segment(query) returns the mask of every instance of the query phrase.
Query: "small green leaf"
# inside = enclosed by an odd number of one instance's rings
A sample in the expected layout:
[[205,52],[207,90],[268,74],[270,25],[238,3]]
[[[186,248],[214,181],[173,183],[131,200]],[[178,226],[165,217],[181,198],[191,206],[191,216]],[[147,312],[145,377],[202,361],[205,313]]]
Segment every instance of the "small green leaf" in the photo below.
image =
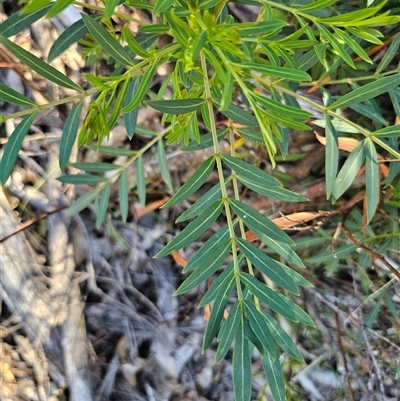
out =
[[152,63],[150,67],[146,71],[143,76],[141,80],[138,88],[132,99],[127,106],[125,106],[122,110],[123,113],[127,113],[131,112],[139,106],[147,92],[148,89],[155,75],[158,64]]
[[59,163],[61,171],[65,169],[68,163],[72,150],[74,144],[77,136],[80,119],[81,114],[83,105],[83,99],[74,106],[70,112],[64,125],[63,132],[61,137],[60,146],[59,159]]
[[263,64],[259,63],[252,63],[250,62],[245,64],[235,63],[236,66],[258,72],[262,74],[266,74],[272,76],[274,76],[296,82],[310,82],[312,79],[310,75],[305,72],[300,70]]
[[166,156],[164,144],[162,139],[160,139],[157,144],[157,153],[159,164],[161,174],[167,186],[170,191],[173,191],[172,181],[171,180],[170,171],[168,166],[168,162]]
[[51,66],[24,49],[8,40],[7,38],[0,36],[0,42],[6,47],[8,51],[33,70],[42,76],[59,85],[70,89],[77,90],[81,91],[81,88],[77,85],[69,78]]
[[319,32],[324,36],[326,40],[340,56],[346,63],[354,69],[356,68],[354,62],[346,51],[344,47],[340,44],[336,37],[327,29],[323,26],[317,23],[316,22],[316,26]]
[[255,94],[252,94],[253,98],[261,105],[269,109],[270,111],[279,115],[287,116],[287,117],[305,120],[312,116],[312,113],[303,110],[299,108],[294,107],[283,104],[272,99],[267,98],[267,97]]
[[230,235],[228,226],[225,226],[218,231],[207,240],[201,247],[191,258],[183,270],[183,274],[192,270],[193,270],[204,263],[204,261],[208,256],[209,254],[214,253],[214,251],[220,247],[222,247],[226,240],[230,238]]
[[71,164],[71,167],[88,172],[103,172],[115,170],[121,168],[121,166],[116,164],[103,162],[79,162]]
[[332,193],[332,197],[335,202],[349,187],[355,178],[359,171],[364,161],[365,157],[365,140],[362,140],[350,154],[346,161],[342,167],[336,179]]
[[215,363],[220,362],[224,358],[230,347],[233,341],[239,325],[241,318],[241,312],[239,309],[240,305],[240,301],[236,301],[229,311],[229,315],[223,324],[218,335],[218,341],[219,343],[217,351],[215,355]]
[[66,211],[66,217],[71,217],[86,208],[89,204],[93,202],[98,195],[100,189],[96,188],[88,192],[79,198],[73,203],[71,205]]
[[386,51],[384,56],[383,57],[376,70],[375,74],[379,74],[381,72],[386,68],[396,55],[399,49],[400,43],[400,35],[399,35],[394,38],[394,39],[389,47]]
[[246,37],[252,35],[259,35],[259,34],[263,35],[270,32],[278,30],[278,31],[285,26],[287,26],[287,23],[285,21],[278,19],[274,20],[262,21],[236,24],[238,28],[239,35],[242,37]]
[[262,316],[265,320],[275,341],[280,347],[284,351],[290,356],[298,361],[303,362],[304,358],[289,335],[285,332],[274,318],[268,314],[262,311]]
[[294,294],[299,295],[297,287],[295,283],[292,279],[281,266],[275,261],[260,250],[254,245],[242,239],[237,238],[236,241],[238,245],[241,252],[243,252],[247,259],[259,270],[273,281],[290,292]]
[[[221,198],[221,188],[220,184],[216,184],[199,199],[176,220],[176,223],[185,221],[192,218],[196,217],[208,207],[215,202]],[[226,184],[228,181],[226,179]]]
[[280,364],[279,357],[273,360],[268,353],[265,353],[262,358],[262,362],[265,374],[267,378],[269,387],[275,401],[287,401],[286,394],[286,387],[285,382]]
[[211,254],[204,260],[202,264],[197,267],[184,281],[179,287],[176,291],[174,295],[179,295],[189,291],[205,281],[216,272],[225,260],[229,254],[231,249],[231,245],[230,241],[226,241],[225,244],[221,244],[215,252]]
[[370,64],[373,64],[373,62],[365,51],[352,37],[344,31],[341,30],[335,27],[332,28],[335,32],[358,56],[365,61]]
[[0,24],[0,35],[7,38],[15,35],[20,32],[24,29],[31,26],[35,22],[44,16],[49,9],[50,9],[51,5],[49,5],[35,12],[31,13],[26,13],[19,11],[13,14],[8,18]]
[[352,244],[348,245],[346,245],[335,249],[334,252],[331,250],[319,253],[319,254],[311,257],[307,259],[307,262],[310,263],[315,264],[326,263],[335,258],[339,260],[349,255],[353,252],[354,252],[357,247],[356,245]]
[[197,98],[195,99],[169,100],[160,100],[150,101],[146,102],[147,105],[153,108],[158,111],[174,115],[184,114],[192,112],[198,110],[204,104],[205,100],[201,98]]
[[98,22],[94,20],[88,16],[82,13],[81,15],[84,22],[89,31],[93,36],[100,46],[113,58],[118,62],[123,65],[134,65],[133,61],[130,55],[110,33]]
[[387,127],[384,128],[371,133],[370,135],[373,136],[392,137],[396,138],[400,136],[400,125],[395,125]]
[[25,14],[29,13],[36,12],[42,8],[45,7],[47,7],[51,1],[52,0],[36,0],[34,1],[33,1],[28,4],[23,8],[22,13]]
[[128,46],[132,51],[134,53],[144,58],[148,58],[150,56],[148,52],[147,52],[141,47],[133,34],[129,28],[128,25],[124,25],[122,31],[122,35]]
[[71,4],[75,1],[73,0],[58,0],[48,12],[46,15],[46,18],[52,18],[56,16],[56,15],[60,13],[65,9]]
[[192,60],[196,60],[198,57],[200,53],[200,52],[206,43],[208,38],[208,36],[207,31],[202,31],[195,39],[193,43],[192,52]]
[[400,377],[400,362],[398,362],[397,368],[395,376],[395,380],[398,380]]
[[301,7],[299,10],[300,10],[303,12],[307,12],[319,10],[330,6],[338,1],[339,0],[319,0],[306,5]]
[[278,241],[287,244],[293,244],[293,240],[284,232],[280,229],[269,219],[246,204],[237,200],[230,199],[230,204],[233,210],[240,219],[258,236],[259,232],[263,238],[267,237],[269,242],[274,242]]
[[259,144],[264,144],[264,140],[261,131],[255,129],[247,128],[238,128],[237,130],[240,135],[241,136],[245,139],[252,142]]
[[153,16],[156,16],[167,10],[171,8],[172,6],[176,1],[177,0],[156,0],[153,12]]
[[57,178],[60,182],[65,183],[77,185],[83,184],[86,185],[94,185],[103,182],[107,181],[107,178],[101,176],[84,174],[78,174],[74,175],[65,175]]
[[136,161],[136,180],[137,190],[140,202],[144,207],[146,203],[146,185],[144,167],[142,158],[141,154],[138,159]]
[[131,156],[136,154],[137,152],[130,149],[120,148],[119,147],[103,146],[98,147],[95,145],[87,145],[86,147],[89,149],[97,152],[104,155],[115,156]]
[[332,110],[340,108],[365,101],[376,97],[383,93],[384,93],[397,86],[400,85],[400,74],[395,74],[387,77],[380,78],[373,82],[362,86],[342,96],[332,104],[328,108],[328,110]]
[[[124,112],[124,120],[125,126],[129,139],[132,139],[136,129],[137,120],[139,109],[137,106],[136,108],[129,112]],[[126,95],[124,102],[124,108],[132,101],[138,90],[140,83],[140,77],[135,77],[137,78],[132,79],[128,87]]]
[[[377,153],[374,144],[370,138],[367,138],[366,141],[365,151],[366,163],[365,162],[366,168],[365,175],[367,210],[367,224],[370,222],[375,213],[378,204],[379,198],[380,188],[379,169],[379,165]],[[399,129],[398,134],[400,133]]]
[[[203,297],[198,306],[198,308],[204,307],[206,305],[210,303],[215,299],[216,295],[220,289],[220,288],[230,286],[234,281],[233,261],[223,270],[223,272],[219,274],[217,278],[214,279],[211,285]],[[241,257],[240,262],[244,261]]]
[[235,157],[230,156],[226,155],[221,155],[222,160],[224,161],[229,168],[233,170],[238,174],[245,178],[254,182],[259,182],[266,187],[275,187],[279,188],[283,186],[280,182],[264,171],[254,166]]
[[[106,2],[106,6],[104,16],[107,19],[111,18],[114,12],[114,9],[119,5],[120,1],[121,0],[109,0]],[[125,24],[124,28],[126,26]]]
[[208,229],[213,224],[220,214],[223,206],[222,202],[217,202],[206,210],[194,220],[190,223],[172,240],[155,256],[157,258],[168,255],[173,252],[178,250],[186,246],[194,241]]
[[126,170],[127,169],[123,170],[119,179],[119,184],[118,196],[119,200],[121,217],[124,223],[127,221],[129,200],[128,195],[129,190],[127,178]]
[[244,333],[243,316],[236,332],[232,361],[232,372],[234,399],[240,401],[250,401],[251,397],[252,382],[251,377],[251,360],[250,345]]
[[210,156],[207,160],[203,162],[200,166],[182,186],[176,193],[167,203],[163,205],[163,208],[173,206],[181,202],[186,199],[197,191],[203,184],[206,181],[214,167],[215,163],[215,159],[214,156]]
[[293,311],[288,305],[287,299],[283,300],[282,296],[264,284],[259,281],[253,276],[246,273],[242,273],[240,278],[243,283],[250,292],[277,313],[281,315],[294,322],[298,322],[297,316]]
[[17,126],[9,138],[4,148],[3,156],[0,161],[0,182],[3,186],[8,179],[12,171],[18,156],[21,147],[24,139],[28,132],[31,126],[36,115],[36,113],[33,113],[22,120]]
[[18,92],[0,82],[0,99],[5,102],[18,105],[27,106],[36,106],[35,102],[34,102]]
[[144,33],[164,34],[165,33],[169,31],[170,29],[169,25],[163,24],[156,24],[152,25],[148,25],[142,26],[139,28],[139,32]]
[[98,206],[96,210],[96,226],[99,230],[105,218],[108,208],[110,194],[111,190],[111,185],[109,181],[105,186],[101,194],[98,202]]
[[338,169],[339,150],[338,143],[338,135],[334,126],[331,121],[329,116],[326,113],[325,118],[325,122],[326,126],[325,133],[326,138],[325,155],[325,167],[326,189],[326,194],[328,200],[332,193]]
[[358,113],[371,119],[376,122],[380,124],[386,125],[387,121],[383,118],[381,114],[381,110],[375,110],[371,107],[365,105],[361,103],[357,103],[359,104],[355,104],[348,106],[352,109]]
[[[194,151],[206,149],[212,146],[213,146],[213,138],[211,133],[207,134],[201,135],[200,140],[200,144],[197,140],[191,141],[188,145],[180,147],[180,150],[185,151]],[[227,130],[223,129],[225,130],[217,130],[217,137],[218,141],[220,141],[224,138],[227,131]]]
[[235,122],[248,126],[258,126],[258,122],[256,118],[251,114],[245,111],[241,108],[232,104],[230,104],[227,110],[220,110],[221,113],[226,117],[234,121]]
[[[64,31],[60,35],[53,44],[49,52],[48,57],[48,62],[51,62],[71,46],[79,41],[88,31],[88,30],[82,19],[81,19],[76,22],[70,26]],[[100,21],[101,15],[93,15],[89,17]]]
[[221,325],[222,320],[225,309],[231,292],[233,288],[233,282],[230,286],[224,287],[220,287],[217,293],[213,304],[211,309],[211,313],[206,328],[203,339],[203,347],[202,345],[203,352],[208,349],[216,335]]
[[[253,332],[258,339],[261,343],[263,347],[271,357],[274,361],[276,357],[276,347],[274,341],[267,324],[265,320],[261,316],[262,312],[257,310],[255,306],[250,302],[244,301],[246,312],[247,317],[249,321],[250,326]],[[263,354],[262,350],[259,352]]]

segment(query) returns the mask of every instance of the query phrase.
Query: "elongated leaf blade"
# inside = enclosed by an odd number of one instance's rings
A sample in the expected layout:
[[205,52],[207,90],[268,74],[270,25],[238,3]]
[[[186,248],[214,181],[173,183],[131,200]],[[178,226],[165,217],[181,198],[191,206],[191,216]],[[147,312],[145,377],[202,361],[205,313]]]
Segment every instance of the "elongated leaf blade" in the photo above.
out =
[[218,341],[219,343],[217,351],[215,355],[215,363],[219,362],[224,358],[230,347],[233,341],[240,323],[241,318],[240,303],[239,301],[236,301],[232,307],[227,318],[223,324],[218,335]]
[[328,200],[332,193],[338,169],[339,150],[338,143],[338,135],[334,126],[331,121],[329,116],[325,114],[325,121],[326,125],[325,134],[326,138],[325,157],[326,162],[325,163],[326,192],[327,198]]
[[164,144],[162,139],[160,139],[157,144],[157,153],[160,169],[161,174],[167,186],[170,191],[173,191],[172,181],[171,179],[170,172],[166,155],[165,150]]
[[224,312],[231,292],[233,287],[233,283],[228,287],[221,287],[217,293],[211,311],[210,317],[205,330],[202,349],[204,350],[208,349],[215,337],[221,325]]
[[128,113],[133,111],[139,106],[147,92],[148,89],[153,79],[156,72],[157,64],[153,63],[146,71],[143,75],[136,93],[128,105],[123,108],[122,111],[124,113]]
[[93,202],[98,195],[100,189],[96,188],[88,192],[76,200],[66,211],[66,217],[71,217],[76,214],[85,209],[89,204]]
[[66,121],[64,125],[63,132],[61,137],[60,146],[59,159],[59,163],[61,171],[65,169],[68,163],[72,150],[74,144],[77,136],[80,119],[81,114],[83,105],[83,100],[74,106],[68,116]]
[[25,96],[16,91],[0,82],[0,99],[5,102],[18,105],[27,106],[36,106],[36,104]]
[[118,188],[118,193],[120,209],[121,217],[124,223],[125,222],[127,221],[128,213],[128,209],[129,201],[128,196],[129,190],[126,172],[126,170],[123,170],[119,179]]
[[204,104],[205,100],[201,98],[194,99],[170,100],[160,100],[150,101],[146,102],[147,105],[153,108],[158,111],[174,115],[184,114],[196,111]]
[[260,73],[278,77],[296,82],[311,82],[311,76],[307,73],[300,70],[263,64],[259,63],[253,63],[249,62],[244,64],[236,63],[234,64],[243,68],[252,70]]
[[96,226],[99,230],[105,218],[108,208],[109,201],[111,190],[111,185],[109,181],[105,186],[99,198],[98,205],[96,212]]
[[366,190],[367,212],[367,224],[370,222],[375,213],[378,204],[379,198],[380,189],[379,168],[378,156],[374,145],[371,139],[367,138],[366,141],[365,151],[366,155],[366,167],[365,176]]
[[189,291],[205,281],[217,271],[221,265],[225,260],[230,253],[231,245],[230,241],[226,241],[223,245],[218,248],[214,253],[209,255],[207,259],[191,273],[189,277],[182,283],[176,291],[174,295],[179,295]]
[[239,107],[234,105],[235,104],[230,104],[227,110],[220,110],[221,113],[228,118],[234,121],[235,122],[248,126],[258,126],[258,122],[257,120],[253,115]]
[[286,244],[293,244],[292,239],[285,233],[280,229],[266,217],[260,213],[256,211],[249,206],[237,200],[231,199],[230,204],[233,210],[239,218],[241,218],[246,225],[257,235],[260,233],[263,238],[268,237],[268,242],[274,242],[278,241],[282,242]]
[[282,300],[281,296],[276,292],[264,284],[259,281],[253,276],[246,273],[242,273],[240,278],[243,283],[250,292],[277,313],[283,316],[292,321],[297,322],[298,320],[295,313],[288,307],[288,303]]
[[9,138],[4,148],[4,152],[2,157],[0,161],[0,176],[1,184],[4,185],[11,173],[17,159],[23,141],[29,130],[29,129],[33,122],[36,115],[36,113],[33,113],[22,120],[17,126]]
[[96,173],[105,172],[115,170],[121,168],[121,166],[116,164],[104,162],[77,162],[70,165],[74,168],[88,172],[92,172]]
[[234,278],[233,263],[231,262],[224,270],[223,272],[219,274],[217,278],[213,281],[210,287],[205,294],[198,306],[199,308],[204,306],[212,302],[215,298],[218,292],[222,288],[229,286],[234,282]]
[[238,238],[236,240],[238,244],[239,248],[244,254],[249,261],[263,273],[272,280],[281,286],[289,291],[294,294],[299,295],[298,289],[295,283],[292,279],[280,265],[275,261],[259,249],[254,245],[244,240]]
[[142,157],[140,155],[136,162],[136,178],[137,190],[140,202],[144,207],[146,203],[146,185],[144,167]]
[[[125,126],[129,139],[132,139],[136,129],[137,120],[139,109],[137,106],[136,108],[129,112],[124,113],[124,120]],[[124,108],[133,100],[139,87],[140,83],[140,77],[135,77],[130,83],[128,87],[127,92],[124,103]]]
[[365,140],[362,140],[350,154],[348,158],[342,167],[336,179],[332,194],[333,201],[336,201],[349,187],[355,178],[359,171],[364,161],[365,157]]
[[194,220],[161,250],[155,257],[160,257],[165,256],[186,246],[194,241],[208,229],[215,221],[220,214],[223,206],[222,202],[218,202],[213,205],[207,209],[199,216]]
[[286,387],[282,371],[278,357],[274,361],[267,352],[262,356],[262,362],[265,374],[267,378],[269,387],[273,396],[275,401],[287,401],[285,392]]
[[208,207],[215,202],[221,198],[221,188],[220,184],[216,184],[199,199],[176,220],[176,222],[180,222],[196,217]]
[[400,135],[400,125],[392,125],[394,126],[385,127],[370,134],[374,136],[391,137],[398,138]]
[[173,5],[176,1],[177,0],[158,0],[155,2],[155,6],[153,12],[153,16],[156,16],[160,14],[165,11],[169,10]]
[[108,146],[102,146],[98,147],[95,145],[87,145],[86,147],[89,149],[97,152],[104,155],[115,156],[132,156],[136,154],[137,152],[133,150],[124,148]]
[[252,387],[251,382],[251,356],[249,343],[244,333],[244,326],[242,321],[241,321],[235,335],[235,339],[232,362],[233,377],[233,384],[234,396],[236,400],[245,401],[250,401],[251,397],[251,391]]
[[285,332],[274,318],[268,314],[262,311],[262,316],[265,320],[275,341],[280,347],[284,351],[290,356],[298,361],[303,362],[304,358],[289,335]]
[[60,182],[65,183],[77,185],[83,184],[86,185],[94,185],[103,182],[107,181],[107,178],[101,176],[85,174],[77,174],[73,175],[65,175],[57,178]]
[[20,11],[16,12],[0,24],[0,35],[7,38],[15,35],[20,32],[24,29],[31,26],[35,22],[44,16],[51,6],[47,6],[33,13],[29,14],[24,13]]
[[69,78],[51,66],[24,49],[8,40],[7,38],[0,36],[0,41],[7,49],[11,53],[21,61],[33,70],[42,76],[59,85],[70,89],[77,90],[81,91],[81,88],[77,85]]
[[262,170],[257,168],[252,165],[232,156],[225,155],[221,155],[222,160],[226,163],[228,167],[235,171],[238,174],[249,180],[256,182],[260,182],[267,187],[282,187],[281,183],[270,175]]
[[229,230],[228,226],[225,226],[209,238],[202,246],[192,257],[184,268],[183,273],[185,273],[195,269],[200,265],[204,263],[204,261],[208,256],[210,254],[215,252],[215,250],[223,246],[223,244],[230,236]]
[[261,311],[258,311],[254,305],[250,301],[245,301],[245,305],[246,315],[249,321],[250,326],[253,332],[261,343],[263,347],[267,352],[270,356],[273,361],[276,357],[276,347],[274,341],[267,324],[261,316]]
[[128,52],[124,49],[116,39],[114,39],[108,31],[100,25],[100,23],[94,20],[85,14],[81,14],[84,22],[89,31],[95,39],[107,53],[117,61],[123,65],[133,65],[133,61],[131,57]]
[[163,205],[163,208],[173,206],[181,202],[186,199],[193,194],[202,186],[209,176],[215,165],[215,160],[214,156],[210,156],[207,160],[203,162],[199,168],[193,174],[182,186],[176,193],[167,203]]
[[397,86],[400,85],[400,74],[396,74],[378,79],[371,83],[367,84],[355,89],[349,93],[345,94],[328,107],[329,110],[333,110],[339,108],[362,102],[376,97],[383,93],[384,93]]

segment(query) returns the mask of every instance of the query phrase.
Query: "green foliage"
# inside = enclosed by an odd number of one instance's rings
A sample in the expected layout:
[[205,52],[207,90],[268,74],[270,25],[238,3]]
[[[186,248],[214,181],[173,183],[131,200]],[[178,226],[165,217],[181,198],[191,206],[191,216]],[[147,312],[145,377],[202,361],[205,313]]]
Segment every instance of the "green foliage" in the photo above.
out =
[[[0,42],[19,60],[48,80],[76,92],[72,99],[75,103],[65,124],[61,140],[59,164],[62,170],[66,169],[75,142],[107,155],[126,155],[129,161],[120,166],[104,163],[77,163],[72,166],[86,173],[60,176],[60,182],[77,185],[83,184],[95,187],[70,206],[66,214],[73,215],[94,202],[97,216],[96,225],[100,226],[107,217],[109,199],[117,179],[121,218],[127,220],[129,192],[136,187],[137,197],[143,205],[146,201],[146,182],[143,154],[155,144],[163,179],[169,191],[173,190],[164,143],[184,142],[186,151],[212,147],[214,151],[163,207],[172,207],[186,200],[204,184],[215,168],[220,181],[178,218],[178,222],[194,219],[155,256],[166,256],[189,245],[207,231],[217,219],[225,224],[194,254],[184,271],[190,273],[175,294],[183,294],[216,274],[229,258],[232,262],[218,274],[199,305],[213,304],[204,337],[203,352],[218,338],[216,361],[220,361],[233,346],[233,379],[235,400],[245,401],[251,398],[251,355],[255,346],[259,352],[269,387],[276,401],[286,401],[285,380],[279,360],[280,349],[299,362],[303,360],[300,351],[271,314],[280,315],[294,322],[312,326],[311,318],[285,293],[262,282],[263,274],[289,293],[299,295],[298,286],[310,286],[309,282],[289,266],[304,267],[304,263],[294,251],[295,243],[281,228],[239,198],[239,184],[265,197],[291,202],[304,202],[306,198],[284,188],[278,180],[237,153],[234,146],[234,130],[255,145],[263,144],[274,167],[277,158],[286,157],[289,141],[289,129],[300,131],[309,129],[308,121],[313,115],[299,107],[299,101],[305,101],[323,114],[326,140],[326,194],[335,202],[346,192],[365,164],[366,200],[365,224],[371,222],[376,211],[380,193],[379,156],[383,151],[394,161],[400,159],[398,146],[399,126],[390,125],[375,105],[374,98],[387,92],[399,116],[400,70],[387,71],[400,45],[399,35],[394,39],[380,65],[375,65],[365,50],[372,44],[380,44],[383,34],[374,27],[400,23],[400,18],[382,10],[386,3],[346,12],[331,0],[309,1],[299,7],[299,2],[259,0],[250,3],[261,6],[257,21],[237,24],[229,14],[226,0],[194,0],[123,1],[128,6],[150,10],[156,19],[155,25],[139,21],[139,33],[131,32],[125,24],[121,35],[115,32],[110,19],[120,1],[108,0],[103,8],[93,7],[97,14],[90,17],[82,13],[82,19],[67,29],[55,42],[48,56],[49,63],[80,39],[88,64],[104,59],[116,68],[111,76],[87,74],[86,78],[92,87],[85,91],[57,70],[7,39],[46,14],[52,17],[73,1],[32,1],[19,13],[4,21],[0,30]],[[52,108],[54,104],[38,105],[1,83],[0,88],[4,100],[25,107],[18,115],[3,116],[2,120],[25,116],[7,142],[1,162],[1,184],[5,183],[11,173],[23,140],[38,111]],[[152,136],[150,141],[138,151],[101,146],[116,122],[124,123],[129,140],[136,132],[144,132]],[[328,99],[324,107],[296,92],[298,86],[327,85],[323,78],[336,75],[344,78],[333,82],[343,86],[347,94]],[[153,108],[163,113],[164,132],[157,134],[137,125],[139,106]],[[350,131],[360,141],[339,171],[339,137]],[[173,60],[175,67],[156,94],[150,88],[158,67]],[[342,111],[349,107],[374,122],[371,126],[349,120]],[[246,226],[266,247],[269,255],[250,242],[246,236]],[[309,258],[308,263],[322,263],[332,259],[332,252],[328,251]],[[214,117],[217,110],[228,119],[227,128],[219,131]],[[357,247],[349,244],[336,248],[336,257],[341,259]],[[389,186],[400,171],[393,162],[384,185]],[[127,169],[132,163],[137,168],[134,186],[127,182]],[[227,136],[232,145],[230,155],[220,149],[218,141]],[[79,130],[83,102],[87,97],[91,100],[83,125]],[[388,208],[398,207],[398,201],[387,201]],[[164,34],[171,39],[164,45],[159,46]],[[235,294],[235,303],[228,308],[228,301]],[[198,120],[207,128],[200,133]],[[112,170],[114,177],[102,174]]]

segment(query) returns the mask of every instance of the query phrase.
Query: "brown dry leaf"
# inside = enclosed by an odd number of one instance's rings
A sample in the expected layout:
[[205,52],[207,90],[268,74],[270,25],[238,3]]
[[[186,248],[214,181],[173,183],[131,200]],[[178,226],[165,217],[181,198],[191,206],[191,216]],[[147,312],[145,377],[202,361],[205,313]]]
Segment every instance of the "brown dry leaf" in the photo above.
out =
[[159,208],[171,198],[167,197],[164,197],[163,199],[153,202],[140,209],[138,209],[136,210],[136,214],[138,218],[142,217],[153,211],[154,211]]
[[319,217],[325,214],[325,212],[298,212],[292,214],[273,219],[272,218],[272,222],[281,228],[288,228],[293,227],[301,223],[307,222],[314,219]]
[[175,262],[182,267],[185,267],[187,265],[187,261],[179,254],[180,253],[176,251],[171,254],[171,255]]
[[[343,137],[338,137],[338,146],[340,150],[343,150],[348,152],[352,152],[360,142],[359,140],[353,138]],[[314,132],[317,139],[321,144],[325,146],[326,144],[326,139],[325,137],[320,135],[315,131]]]

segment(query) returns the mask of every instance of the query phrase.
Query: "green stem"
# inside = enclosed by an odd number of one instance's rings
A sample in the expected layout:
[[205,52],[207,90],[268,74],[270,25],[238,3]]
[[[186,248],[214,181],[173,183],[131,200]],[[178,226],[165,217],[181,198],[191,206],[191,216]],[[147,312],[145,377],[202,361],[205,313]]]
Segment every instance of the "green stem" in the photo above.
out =
[[233,262],[235,275],[236,285],[239,300],[243,298],[240,279],[240,268],[238,258],[237,248],[235,239],[236,237],[233,224],[227,191],[223,174],[223,168],[219,150],[216,125],[215,123],[213,105],[210,84],[208,77],[207,63],[205,55],[202,50],[200,53],[201,64],[203,73],[207,107],[211,123],[211,132],[212,134],[214,151],[221,191],[225,210],[226,218],[231,240]]

